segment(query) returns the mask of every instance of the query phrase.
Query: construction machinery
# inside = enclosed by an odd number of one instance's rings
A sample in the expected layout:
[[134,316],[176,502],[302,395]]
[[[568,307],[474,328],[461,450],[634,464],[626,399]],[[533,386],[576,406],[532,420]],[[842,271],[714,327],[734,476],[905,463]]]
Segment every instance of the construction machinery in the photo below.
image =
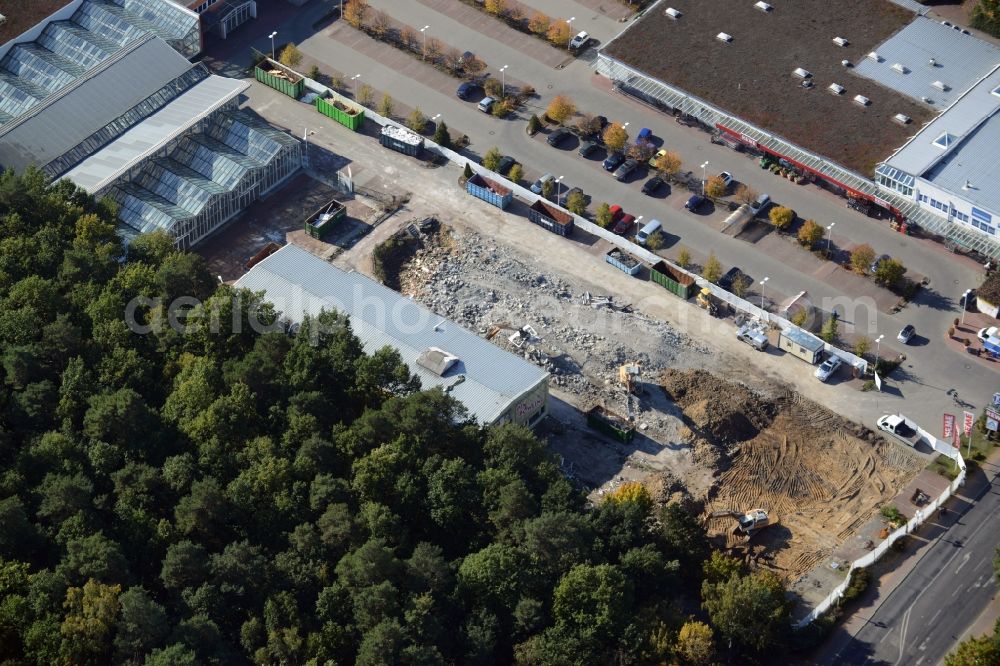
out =
[[778,523],[777,517],[770,516],[766,510],[758,508],[743,513],[732,510],[715,511],[710,514],[710,518],[727,517],[733,517],[737,519],[737,524],[733,531],[734,535],[744,536],[748,539],[764,528]]
[[627,393],[638,395],[642,393],[642,380],[641,365],[637,362],[629,362],[619,366],[619,380],[622,386],[626,389]]
[[712,293],[710,288],[705,287],[701,289],[697,296],[696,301],[698,306],[708,311],[713,316],[718,316],[719,308],[716,297]]

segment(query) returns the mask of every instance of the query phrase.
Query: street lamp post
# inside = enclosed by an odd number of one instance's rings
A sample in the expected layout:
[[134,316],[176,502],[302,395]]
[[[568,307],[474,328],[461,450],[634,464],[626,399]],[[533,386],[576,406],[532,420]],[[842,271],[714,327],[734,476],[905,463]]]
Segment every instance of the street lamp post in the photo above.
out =
[[567,50],[570,50],[570,46],[572,39],[572,31],[571,24],[574,19],[575,21],[575,16],[570,18],[566,21],[569,29],[568,31],[567,44]]
[[964,325],[964,319],[967,308],[967,301],[968,297],[972,290],[967,288],[963,294],[961,299],[962,305],[962,310],[961,325],[965,326]]
[[557,187],[557,191],[556,204],[561,206],[560,202],[561,186],[561,182],[564,178],[564,176],[559,176],[555,181]]
[[702,185],[702,196],[706,195],[705,194],[706,180],[706,167],[710,164],[706,160],[701,166],[703,172]]
[[354,96],[355,102],[360,103],[358,96],[358,87],[357,80],[361,77],[360,73],[350,77],[350,81],[354,82]]
[[884,334],[877,336],[875,341],[876,345],[876,361],[875,365],[877,370],[877,366],[880,359],[880,341],[884,338]]
[[304,148],[304,153],[306,161],[308,161],[308,148],[309,144],[308,137],[315,134],[315,131],[311,131],[307,128],[304,128],[303,136]]
[[765,303],[764,290],[766,283],[770,278],[768,277],[764,277],[759,284],[760,284],[761,288],[761,309],[766,312],[765,307]]
[[832,230],[835,225],[835,221],[826,227],[827,231],[827,241],[828,239],[827,248],[827,254],[829,258],[832,238]]
[[419,30],[422,35],[422,60],[426,60],[426,31],[430,26],[426,25]]
[[274,39],[277,34],[277,31],[273,31],[273,32],[268,35],[270,36],[268,36],[271,41],[272,51],[271,59],[274,60],[275,56],[275,52]]
[[502,76],[502,83],[501,94],[500,96],[502,101],[505,97],[505,71],[508,67],[508,65],[505,65],[499,69]]

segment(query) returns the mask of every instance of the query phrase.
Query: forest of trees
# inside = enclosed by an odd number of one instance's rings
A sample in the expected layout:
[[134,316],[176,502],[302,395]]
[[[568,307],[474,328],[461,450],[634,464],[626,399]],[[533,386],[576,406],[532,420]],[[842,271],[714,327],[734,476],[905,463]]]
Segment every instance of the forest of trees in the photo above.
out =
[[[711,551],[699,522],[677,504],[657,508],[643,489],[630,485],[592,508],[530,431],[514,426],[483,428],[467,420],[458,404],[441,391],[422,391],[396,353],[388,348],[368,357],[340,316],[327,312],[292,334],[232,324],[278,317],[260,298],[216,283],[198,255],[176,252],[166,234],[140,236],[125,251],[114,229],[115,211],[64,182],[49,186],[37,171],[19,177],[7,172],[0,182],[0,664],[445,664],[520,664],[707,663],[760,653],[782,642],[788,611],[781,582],[768,574],[747,574],[736,561]],[[187,326],[141,335],[129,330],[123,312],[136,295],[170,301],[181,295],[199,299],[171,313]],[[162,321],[164,305],[138,310],[143,321]]]

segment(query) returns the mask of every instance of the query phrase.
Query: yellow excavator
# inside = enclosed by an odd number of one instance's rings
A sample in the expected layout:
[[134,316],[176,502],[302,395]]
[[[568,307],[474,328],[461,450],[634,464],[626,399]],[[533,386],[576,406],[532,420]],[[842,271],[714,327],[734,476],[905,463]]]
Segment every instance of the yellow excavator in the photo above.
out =
[[757,508],[743,513],[732,510],[727,510],[717,511],[710,513],[712,518],[731,516],[737,519],[737,526],[733,529],[733,534],[744,536],[748,539],[761,530],[778,523],[777,516],[772,516],[764,509]]
[[629,362],[619,366],[619,380],[622,386],[626,389],[627,393],[637,395],[642,392],[642,388],[641,365],[637,362]]

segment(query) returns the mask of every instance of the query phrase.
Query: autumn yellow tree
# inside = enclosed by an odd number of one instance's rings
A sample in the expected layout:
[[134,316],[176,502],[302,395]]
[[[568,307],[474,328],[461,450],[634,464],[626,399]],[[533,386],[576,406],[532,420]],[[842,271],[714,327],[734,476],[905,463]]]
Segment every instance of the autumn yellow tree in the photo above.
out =
[[605,128],[602,139],[605,145],[610,151],[619,151],[623,149],[628,139],[628,134],[623,126],[618,123],[612,123]]
[[801,244],[811,249],[823,238],[825,232],[824,228],[813,220],[809,219],[804,222],[798,232],[798,239]]
[[710,663],[714,650],[713,631],[707,624],[697,621],[688,621],[680,629],[675,647],[676,652],[682,656],[685,663],[695,666],[705,666]]
[[649,492],[643,484],[639,482],[634,481],[632,482],[626,482],[607,495],[607,500],[618,504],[633,503],[647,508],[651,508],[653,503]]
[[546,111],[546,115],[552,120],[560,124],[563,123],[576,113],[576,108],[575,104],[568,96],[562,95],[558,95],[552,99]]
[[370,26],[371,30],[379,39],[383,39],[388,32],[391,24],[391,19],[388,13],[382,10],[377,10],[372,16]]
[[769,217],[772,225],[778,229],[785,229],[791,224],[795,217],[795,213],[792,209],[782,206],[774,206],[769,212]]
[[302,55],[295,45],[290,43],[282,50],[279,56],[279,61],[284,65],[288,67],[295,67],[302,61]]
[[716,175],[709,178],[706,183],[705,192],[708,196],[717,198],[725,196],[727,192],[727,185],[721,176]]
[[502,16],[505,14],[507,7],[506,0],[485,0],[484,7],[487,12],[497,16]]
[[736,193],[736,197],[741,203],[748,204],[754,204],[759,194],[756,190],[744,184],[738,186]]
[[550,24],[550,18],[545,14],[536,10],[529,21],[529,28],[531,32],[537,35],[544,35],[548,32]]
[[677,152],[671,151],[667,151],[655,159],[655,166],[656,170],[665,176],[670,177],[679,172],[682,164],[680,156]]
[[344,3],[343,10],[343,17],[349,24],[356,28],[360,28],[364,21],[368,12],[369,8],[367,0],[348,0]]
[[568,22],[564,21],[559,21],[550,25],[547,34],[548,40],[554,45],[560,47],[564,47],[568,44],[570,37],[570,26]]

